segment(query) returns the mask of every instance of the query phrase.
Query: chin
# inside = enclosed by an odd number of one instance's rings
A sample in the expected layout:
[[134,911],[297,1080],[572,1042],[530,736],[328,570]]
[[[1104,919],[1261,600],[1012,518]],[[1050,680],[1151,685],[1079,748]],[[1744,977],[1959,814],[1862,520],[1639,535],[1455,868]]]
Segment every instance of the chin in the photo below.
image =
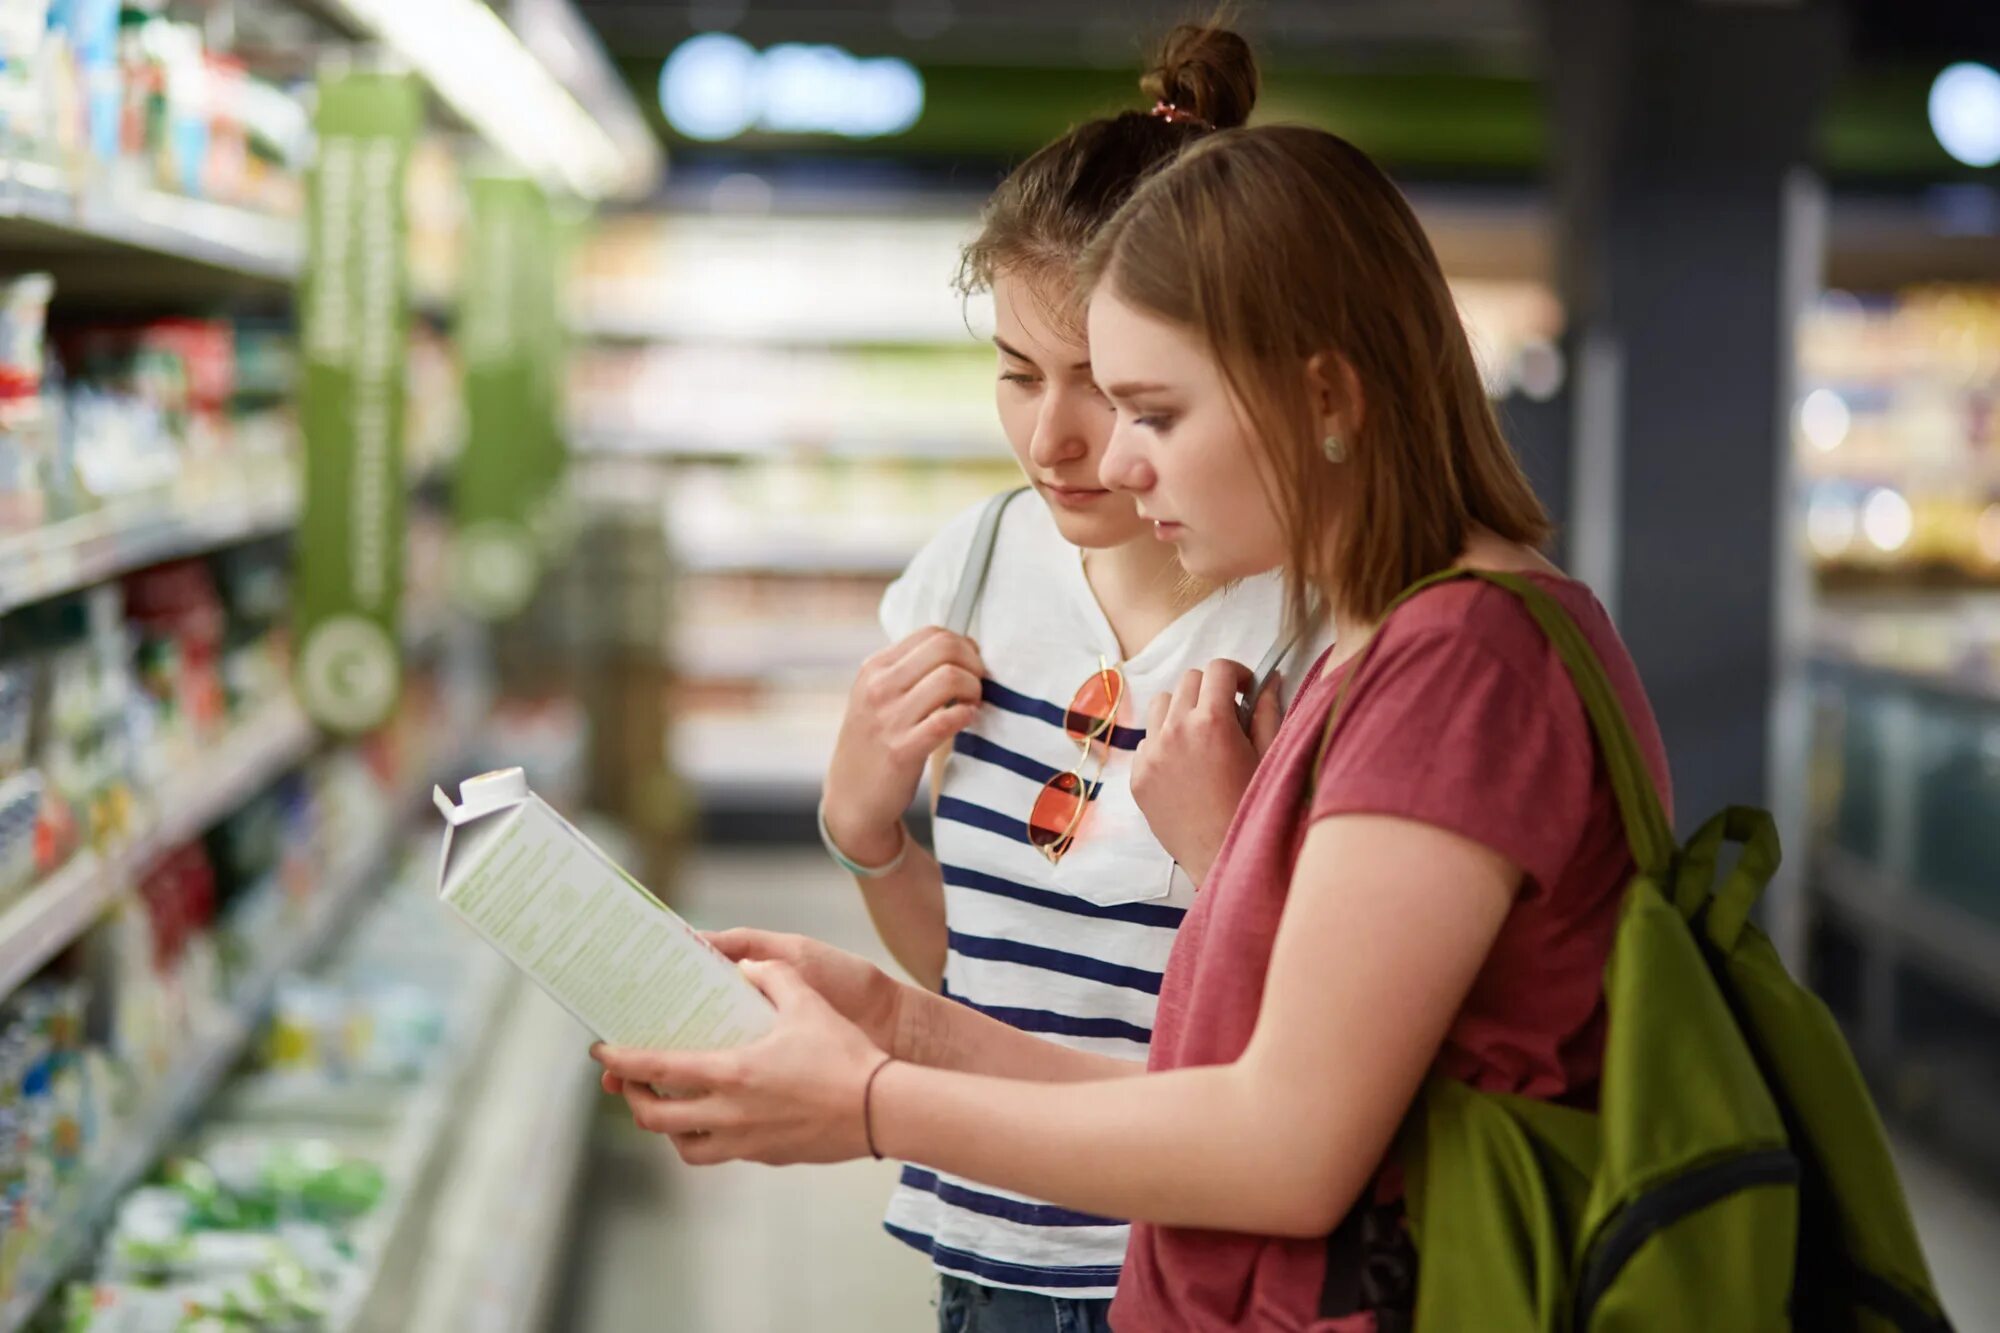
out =
[[1135,508],[1129,503],[1119,507],[1123,512],[1100,514],[1080,514],[1050,504],[1049,511],[1061,536],[1072,545],[1087,549],[1103,549],[1122,545],[1140,538],[1151,539],[1151,526],[1138,518]]
[[1197,541],[1183,540],[1176,545],[1181,564],[1188,574],[1204,583],[1218,586],[1257,576],[1277,567],[1282,561],[1262,558],[1255,553],[1212,549]]

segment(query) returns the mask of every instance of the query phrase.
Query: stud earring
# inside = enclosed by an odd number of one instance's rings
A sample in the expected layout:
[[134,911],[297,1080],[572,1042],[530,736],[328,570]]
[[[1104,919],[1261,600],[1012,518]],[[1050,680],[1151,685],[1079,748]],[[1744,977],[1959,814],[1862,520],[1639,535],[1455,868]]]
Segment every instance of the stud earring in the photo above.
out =
[[1329,434],[1323,440],[1322,449],[1329,462],[1340,463],[1344,461],[1346,454],[1344,441],[1336,434]]

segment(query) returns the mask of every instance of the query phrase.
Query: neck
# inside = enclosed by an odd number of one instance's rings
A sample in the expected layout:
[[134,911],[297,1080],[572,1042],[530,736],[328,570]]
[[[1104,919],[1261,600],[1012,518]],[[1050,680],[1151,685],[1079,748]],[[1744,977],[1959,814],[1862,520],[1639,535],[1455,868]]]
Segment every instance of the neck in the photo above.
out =
[[1117,546],[1091,549],[1084,552],[1085,578],[1117,636],[1127,658],[1137,654],[1154,635],[1173,621],[1188,604],[1186,580],[1173,547],[1148,534]]

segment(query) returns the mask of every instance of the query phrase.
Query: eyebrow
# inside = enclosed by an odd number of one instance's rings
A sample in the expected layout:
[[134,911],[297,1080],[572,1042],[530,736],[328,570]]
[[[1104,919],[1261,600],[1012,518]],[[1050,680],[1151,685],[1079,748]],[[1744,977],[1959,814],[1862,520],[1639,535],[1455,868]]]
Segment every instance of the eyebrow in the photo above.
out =
[[1116,398],[1140,396],[1145,394],[1167,392],[1170,387],[1163,384],[1147,382],[1122,382],[1116,384],[1101,386],[1103,391],[1107,396]]
[[[992,341],[1000,351],[1009,356],[1032,365],[1036,364],[1033,358],[1016,349],[999,336],[994,334]],[[1091,368],[1091,362],[1087,359],[1072,363],[1070,370],[1088,373]]]

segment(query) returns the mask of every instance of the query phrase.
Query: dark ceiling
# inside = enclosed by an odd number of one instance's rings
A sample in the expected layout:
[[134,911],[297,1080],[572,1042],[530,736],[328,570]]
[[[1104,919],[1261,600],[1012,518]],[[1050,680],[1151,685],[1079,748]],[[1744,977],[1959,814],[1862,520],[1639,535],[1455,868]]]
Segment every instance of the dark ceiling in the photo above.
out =
[[[654,0],[579,0],[579,7],[596,25],[614,59],[661,57],[690,34],[723,28],[762,46],[777,41],[823,41],[926,61],[1049,66],[1129,65],[1146,38],[1181,20],[1212,11],[1180,0],[1003,0],[695,0],[687,4]],[[1336,68],[1412,58],[1484,72],[1529,71],[1535,62],[1538,13],[1547,4],[1592,4],[1600,0],[1255,0],[1230,7],[1229,19],[1282,66]],[[1851,56],[1860,62],[2000,57],[2000,4],[1993,0],[1848,0]],[[1655,3],[1736,4],[1780,7],[1803,0],[1651,0]]]
[[[1184,0],[761,0],[576,0],[631,85],[639,104],[684,166],[718,151],[677,138],[657,110],[657,80],[662,59],[695,32],[729,30],[760,48],[782,41],[831,42],[862,55],[902,55],[921,67],[927,86],[925,116],[912,131],[895,139],[853,145],[752,134],[721,151],[883,157],[948,164],[991,164],[1014,160],[1076,120],[1131,103],[1147,45],[1175,22],[1213,10]],[[1540,25],[1550,6],[1607,4],[1611,0],[1243,0],[1224,19],[1250,37],[1269,76],[1259,114],[1335,127],[1402,171],[1453,179],[1517,178],[1537,172],[1546,154]],[[1832,175],[1849,181],[1969,178],[1931,138],[1924,108],[1929,79],[1948,61],[1971,58],[2000,63],[2000,0],[1846,0],[1847,61],[1821,133],[1821,161]],[[1639,4],[1771,9],[1839,0],[1633,0]]]

